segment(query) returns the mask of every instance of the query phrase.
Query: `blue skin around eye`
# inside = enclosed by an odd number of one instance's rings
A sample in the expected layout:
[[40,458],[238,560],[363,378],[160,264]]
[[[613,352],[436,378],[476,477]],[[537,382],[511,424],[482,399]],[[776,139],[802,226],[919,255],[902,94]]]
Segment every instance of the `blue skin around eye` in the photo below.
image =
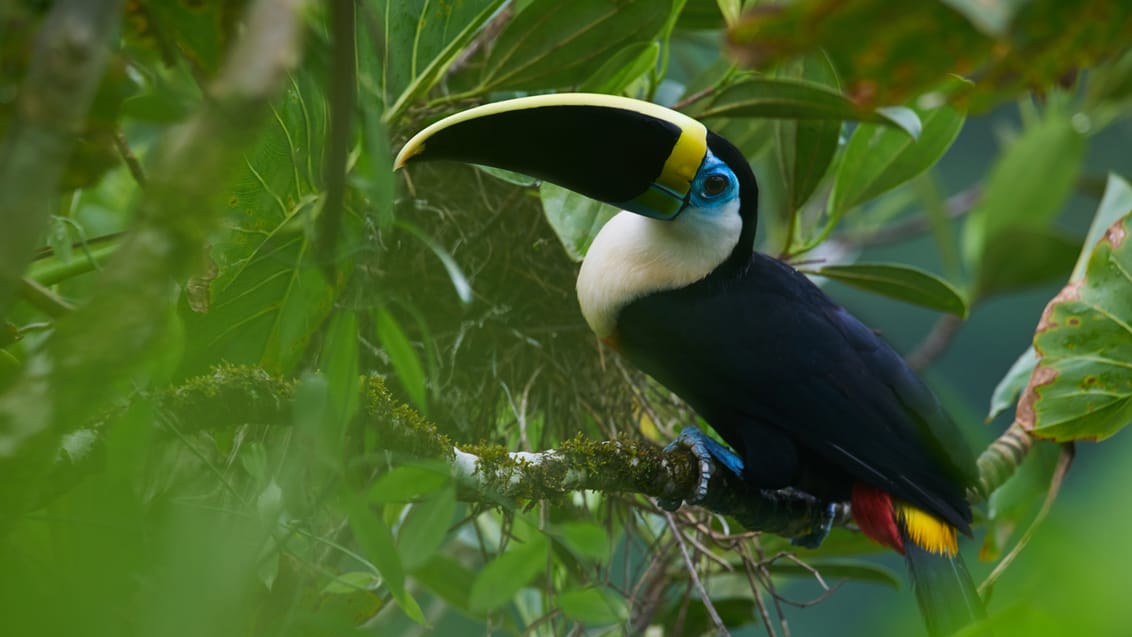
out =
[[[702,210],[709,210],[722,207],[738,197],[738,182],[732,170],[709,150],[693,181],[688,205]],[[726,177],[729,185],[720,193],[713,195],[707,195],[704,191],[704,183],[710,176],[718,175]]]

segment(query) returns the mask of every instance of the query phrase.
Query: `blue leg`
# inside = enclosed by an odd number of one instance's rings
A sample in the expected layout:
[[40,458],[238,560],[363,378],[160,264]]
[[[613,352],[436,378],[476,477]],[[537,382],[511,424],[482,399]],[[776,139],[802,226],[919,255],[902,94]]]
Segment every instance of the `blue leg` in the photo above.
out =
[[803,535],[791,538],[791,545],[814,549],[818,548],[831,531],[832,526],[837,514],[837,507],[836,503],[831,502],[826,504],[821,518],[816,526],[812,528],[810,532]]
[[[742,475],[744,464],[741,458],[728,448],[714,439],[709,437],[697,427],[691,426],[683,429],[678,437],[664,449],[668,453],[679,447],[687,447],[698,461],[700,477],[692,499],[687,500],[689,504],[698,504],[704,501],[708,495],[709,483],[717,463],[737,475]],[[673,512],[680,507],[682,499],[658,498],[657,502],[660,507]]]

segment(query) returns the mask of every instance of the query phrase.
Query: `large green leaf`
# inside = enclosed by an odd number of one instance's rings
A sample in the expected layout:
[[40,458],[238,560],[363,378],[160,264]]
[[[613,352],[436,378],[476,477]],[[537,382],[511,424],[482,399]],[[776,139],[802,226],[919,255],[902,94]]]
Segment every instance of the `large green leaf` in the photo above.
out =
[[964,123],[964,111],[946,104],[941,104],[931,108],[915,108],[924,128],[917,140],[891,127],[868,123],[861,123],[850,138],[839,166],[829,206],[832,215],[838,215],[895,187],[917,176],[935,164],[951,145]]
[[364,499],[356,495],[348,495],[345,504],[348,511],[350,527],[355,539],[365,555],[380,572],[384,582],[406,615],[421,625],[427,622],[417,602],[406,588],[404,569],[395,546],[391,530],[380,517],[368,509]]
[[1082,162],[1085,148],[1084,137],[1074,129],[1069,118],[1052,107],[1044,117],[1025,130],[1021,136],[1007,147],[992,169],[981,199],[970,213],[963,233],[963,257],[968,266],[976,272],[988,249],[994,245],[1011,249],[1012,241],[996,242],[996,236],[1002,234],[1008,237],[1011,230],[1024,227],[1045,227],[1051,222],[1070,193]]
[[484,567],[477,576],[471,588],[469,599],[469,607],[473,612],[482,613],[491,611],[504,605],[537,574],[547,567],[547,542],[545,536],[535,533],[525,544],[511,543],[506,551]]
[[569,256],[576,261],[581,261],[602,226],[619,211],[616,207],[593,200],[574,192],[548,182],[540,184],[539,193],[543,205],[544,213]]
[[426,375],[419,356],[395,317],[385,307],[378,307],[375,314],[375,328],[378,341],[387,354],[400,382],[419,411],[427,416],[428,408]]
[[864,290],[874,292],[905,302],[966,317],[967,305],[962,295],[950,284],[936,276],[913,267],[894,264],[881,264],[855,263],[857,264],[825,266],[812,272]]
[[454,488],[448,488],[440,491],[427,500],[414,504],[402,524],[397,537],[402,563],[407,570],[412,570],[425,564],[443,544],[457,510],[457,506]]
[[1083,278],[1070,283],[1047,306],[1035,335],[1034,345],[1039,355],[1038,364],[1020,401],[1019,414],[1024,424],[1036,435],[1060,441],[1108,438],[1132,421],[1132,243],[1127,240],[1132,227],[1132,218],[1126,217],[1111,226],[1092,253]]
[[[776,145],[779,169],[784,181],[784,202],[786,215],[797,215],[802,207],[810,198],[824,177],[837,149],[842,122],[835,119],[820,119],[798,120],[784,119],[775,121]],[[800,79],[821,84],[837,91],[838,83],[835,71],[825,56],[817,55],[802,61],[796,72]]]
[[366,63],[360,64],[360,70],[377,74],[380,78],[380,95],[389,115],[386,120],[399,115],[413,98],[422,95],[435,85],[483,25],[502,5],[505,0],[379,0],[361,5],[372,8],[371,20],[362,21],[366,24],[379,24],[384,28],[380,36],[359,40],[381,49],[375,53],[363,50],[361,58],[380,64],[380,68],[373,69]]
[[[302,357],[309,341],[331,309],[339,282],[326,282],[314,261],[304,228],[318,208],[323,141],[326,129],[325,101],[312,76],[304,72],[294,76],[290,89],[275,109],[275,115],[252,152],[246,158],[245,167],[235,177],[226,229],[211,241],[214,277],[204,276],[190,284],[181,312],[188,344],[182,368],[185,374],[202,373],[216,360],[259,365],[275,373],[290,373]],[[344,225],[354,227],[352,216]]]
[[613,55],[583,82],[579,88],[580,91],[607,94],[618,94],[643,75],[656,67],[660,51],[660,43],[655,42],[636,42],[625,47]]
[[332,426],[322,433],[326,440],[326,451],[339,451],[344,438],[340,437],[358,409],[361,387],[358,345],[359,337],[357,317],[353,311],[342,310],[333,317],[325,334],[324,343],[319,359],[320,370],[328,380]]
[[602,588],[591,587],[582,589],[564,591],[558,594],[555,599],[557,607],[568,617],[573,620],[584,624],[595,625],[612,624],[626,621],[629,615],[624,595]]
[[609,58],[628,45],[650,41],[657,37],[668,18],[673,3],[653,0],[577,0],[570,2],[555,0],[535,0],[514,18],[495,42],[485,61],[480,86],[481,91],[546,89],[577,85],[603,66]]
[[426,562],[412,571],[413,578],[425,586],[452,607],[469,613],[469,597],[475,575],[470,569],[458,560],[440,553],[436,553]]
[[[1083,277],[1094,247],[1103,236],[1107,229],[1119,219],[1132,213],[1132,185],[1118,176],[1110,174],[1102,200],[1096,212],[1069,281],[1076,281]],[[1025,388],[1038,359],[1032,346],[1017,360],[995,389],[988,418],[992,418],[1015,402],[1020,392]],[[1030,248],[1016,245],[1015,249],[1028,253]]]

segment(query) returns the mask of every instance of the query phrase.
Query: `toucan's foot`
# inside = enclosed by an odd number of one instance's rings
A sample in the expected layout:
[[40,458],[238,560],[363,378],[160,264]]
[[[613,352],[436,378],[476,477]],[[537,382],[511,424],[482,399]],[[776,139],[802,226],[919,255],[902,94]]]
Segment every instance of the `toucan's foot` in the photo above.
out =
[[831,531],[833,523],[837,515],[837,504],[833,502],[828,502],[824,508],[822,514],[817,523],[809,532],[803,535],[791,538],[791,544],[797,546],[813,549],[818,548]]
[[[698,461],[699,471],[699,480],[692,497],[686,500],[690,504],[700,504],[706,500],[709,488],[709,483],[717,465],[721,465],[737,476],[741,476],[744,465],[742,459],[725,446],[707,435],[697,427],[691,426],[683,429],[677,438],[665,448],[665,453],[670,452],[679,447],[687,447]],[[680,498],[657,498],[657,505],[666,510],[675,512],[685,499]]]

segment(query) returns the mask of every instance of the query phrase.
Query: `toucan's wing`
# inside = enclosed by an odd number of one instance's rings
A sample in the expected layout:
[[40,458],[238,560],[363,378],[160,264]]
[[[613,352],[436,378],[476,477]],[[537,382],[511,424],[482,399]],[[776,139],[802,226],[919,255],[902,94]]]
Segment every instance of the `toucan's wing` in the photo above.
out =
[[737,275],[715,274],[685,289],[657,293],[633,302],[623,310],[618,322],[617,342],[633,362],[691,403],[749,461],[760,447],[759,432],[770,428],[785,435],[801,448],[837,466],[856,479],[880,488],[934,514],[967,532],[971,514],[963,492],[973,478],[973,459],[960,433],[931,392],[888,345],[791,267],[757,253],[747,268]]

